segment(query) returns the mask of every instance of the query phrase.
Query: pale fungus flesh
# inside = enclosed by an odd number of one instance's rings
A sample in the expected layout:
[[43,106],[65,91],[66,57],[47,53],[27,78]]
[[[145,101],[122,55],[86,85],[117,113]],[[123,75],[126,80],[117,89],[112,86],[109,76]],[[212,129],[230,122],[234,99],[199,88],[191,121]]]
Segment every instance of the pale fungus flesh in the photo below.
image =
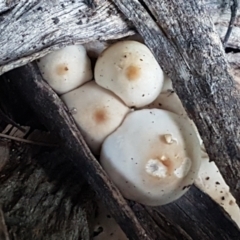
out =
[[74,89],[82,85],[86,82],[91,80],[93,77],[91,66],[91,62],[86,52],[85,48],[81,45],[71,45],[50,53],[38,60],[37,63],[40,71],[43,77],[53,89],[57,93],[61,95]]
[[143,204],[153,206],[167,204],[177,199],[183,195],[194,181],[197,175],[200,165],[200,145],[194,129],[188,120],[182,117],[168,111],[156,109],[143,109],[128,114],[120,127],[114,132],[106,138],[102,146],[100,161],[104,169],[126,198],[139,202]]
[[101,145],[104,139],[118,127],[122,122],[125,116],[130,110],[121,100],[109,91],[100,87],[93,80],[76,89],[61,96],[62,100],[67,106],[69,110],[72,114],[76,122],[84,137],[86,142],[94,154],[98,154],[100,150]]
[[94,71],[95,81],[101,86],[111,91],[122,99],[128,107],[142,107],[154,101],[162,89],[164,77],[163,72],[150,50],[143,44],[136,41],[132,41],[121,41],[112,45],[101,54],[97,60]]

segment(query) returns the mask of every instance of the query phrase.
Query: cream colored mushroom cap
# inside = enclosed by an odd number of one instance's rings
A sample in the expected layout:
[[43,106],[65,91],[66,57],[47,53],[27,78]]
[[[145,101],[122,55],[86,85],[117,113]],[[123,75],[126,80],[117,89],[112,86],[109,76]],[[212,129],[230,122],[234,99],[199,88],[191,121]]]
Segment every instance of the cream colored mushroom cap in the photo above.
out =
[[129,106],[142,107],[154,101],[162,89],[164,77],[163,72],[150,50],[143,44],[136,41],[121,41],[114,44],[105,50],[98,58],[94,71],[96,83],[113,92],[118,96]]
[[173,113],[164,110],[156,109],[145,109],[129,113],[120,127],[114,132],[106,138],[102,146],[100,161],[103,167],[110,177],[126,198],[142,203],[142,204],[155,206],[169,203],[177,199],[183,195],[194,181],[197,176],[200,165],[201,158],[200,153],[200,145],[194,129],[186,119]]
[[93,81],[91,81],[76,89],[61,96],[61,98],[68,108],[72,114],[87,143],[94,154],[98,154],[100,150],[101,145],[104,139],[118,127],[122,122],[125,116],[130,110],[121,100],[109,91],[104,89],[99,86]]
[[43,77],[48,83],[58,94],[62,94],[70,91],[78,87],[86,82],[91,80],[93,76],[90,59],[87,55],[85,48],[81,45],[71,45],[73,46],[68,46],[56,51],[52,52],[38,60],[38,66]]

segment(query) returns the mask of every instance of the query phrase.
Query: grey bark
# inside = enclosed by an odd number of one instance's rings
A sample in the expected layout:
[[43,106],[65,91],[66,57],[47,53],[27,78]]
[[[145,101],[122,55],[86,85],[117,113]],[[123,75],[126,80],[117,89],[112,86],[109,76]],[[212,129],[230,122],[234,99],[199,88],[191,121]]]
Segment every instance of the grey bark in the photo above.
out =
[[[52,1],[46,0],[18,1],[0,0],[0,75],[8,71],[17,67],[22,66],[64,45],[75,43],[84,43],[98,39],[101,40],[116,39],[133,34],[132,25],[117,8],[111,0],[100,0],[94,1],[96,7],[92,9],[84,2],[93,2],[84,0],[74,1],[68,0]],[[218,34],[224,39],[230,18],[230,10],[227,5],[224,11],[222,11],[221,1],[204,0],[202,5],[206,8],[207,14],[213,18]],[[232,34],[226,46],[236,48],[240,48],[240,27],[239,14],[238,12],[237,21]]]

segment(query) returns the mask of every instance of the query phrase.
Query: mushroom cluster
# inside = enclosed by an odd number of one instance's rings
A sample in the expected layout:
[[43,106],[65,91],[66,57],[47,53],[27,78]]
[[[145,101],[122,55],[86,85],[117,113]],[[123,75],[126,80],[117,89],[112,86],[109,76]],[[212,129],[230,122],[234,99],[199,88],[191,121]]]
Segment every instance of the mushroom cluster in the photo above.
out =
[[98,158],[103,168],[125,197],[143,204],[153,206],[167,204],[181,197],[190,187],[198,176],[201,163],[201,147],[202,141],[193,122],[188,117],[177,95],[173,92],[171,80],[164,74],[150,50],[141,41],[129,40],[119,41],[111,45],[104,43],[69,46],[47,55],[38,61],[38,65],[43,77],[61,98],[68,108],[93,154]]

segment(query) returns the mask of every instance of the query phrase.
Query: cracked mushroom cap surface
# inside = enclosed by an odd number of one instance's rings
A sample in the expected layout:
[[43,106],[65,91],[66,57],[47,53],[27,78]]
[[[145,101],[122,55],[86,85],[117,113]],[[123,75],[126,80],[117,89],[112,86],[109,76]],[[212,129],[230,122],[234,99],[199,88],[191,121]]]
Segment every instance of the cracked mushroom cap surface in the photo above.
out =
[[52,52],[41,58],[37,62],[40,71],[43,77],[53,89],[57,94],[63,94],[72,90],[78,87],[86,82],[92,80],[93,74],[91,67],[91,62],[86,52],[85,48],[81,45],[71,45],[73,46],[68,46],[56,51]]
[[164,75],[162,70],[152,53],[145,45],[136,41],[121,41],[112,45],[100,54],[95,66],[94,73],[97,84],[113,92],[123,100],[127,106],[134,107],[142,107],[152,102],[159,94],[162,88],[164,79]]
[[119,98],[109,91],[104,89],[99,86],[93,81],[92,81],[76,89],[61,96],[61,98],[68,108],[72,114],[86,142],[94,154],[99,154],[100,148],[102,143],[104,139],[118,127],[122,122],[125,116],[130,110]]
[[145,109],[129,113],[120,127],[114,132],[106,138],[102,146],[100,161],[104,169],[126,198],[147,205],[155,206],[169,203],[181,197],[189,188],[197,176],[200,165],[201,157],[200,145],[194,129],[188,120],[182,117],[165,110],[155,109]]

